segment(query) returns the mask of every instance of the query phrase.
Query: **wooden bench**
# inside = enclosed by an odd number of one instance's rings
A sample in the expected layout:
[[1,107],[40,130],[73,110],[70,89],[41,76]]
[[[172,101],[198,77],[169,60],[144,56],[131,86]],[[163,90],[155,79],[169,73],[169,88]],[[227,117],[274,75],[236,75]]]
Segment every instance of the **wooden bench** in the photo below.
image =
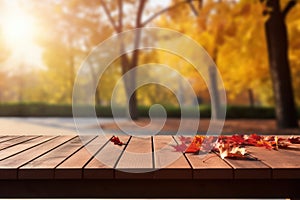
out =
[[[204,156],[175,152],[171,144],[177,145],[177,138],[172,136],[158,136],[141,138],[126,136],[120,136],[121,140],[128,144],[121,146],[114,145],[106,138],[95,136],[85,136],[80,138],[77,136],[68,135],[64,136],[0,136],[0,197],[107,197],[118,198],[132,197],[149,198],[153,197],[186,198],[208,198],[228,197],[241,198],[245,197],[256,198],[270,197],[275,198],[300,198],[300,147],[296,145],[290,149],[270,150],[254,147],[247,147],[249,152],[259,160],[254,161],[244,160],[222,159],[216,154],[211,153]],[[147,170],[152,170],[146,173],[128,173],[123,170]],[[143,153],[143,160],[138,160],[129,152]],[[169,163],[168,159],[176,154],[178,158],[175,162]]]

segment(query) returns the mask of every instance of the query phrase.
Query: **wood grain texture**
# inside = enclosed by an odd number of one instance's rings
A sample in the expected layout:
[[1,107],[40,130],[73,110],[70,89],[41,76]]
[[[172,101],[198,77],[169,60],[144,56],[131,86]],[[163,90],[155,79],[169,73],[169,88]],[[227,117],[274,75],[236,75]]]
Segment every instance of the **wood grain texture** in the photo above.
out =
[[[245,180],[253,181],[268,180],[300,180],[300,145],[292,145],[287,149],[280,149],[278,151],[255,147],[247,147],[249,153],[260,160],[255,161],[228,159],[223,160],[217,155],[212,153],[204,155],[184,154],[181,152],[176,152],[174,146],[178,140],[168,136],[140,137],[132,137],[125,135],[118,137],[128,145],[119,146],[109,142],[110,137],[103,137],[88,135],[83,138],[76,136],[18,136],[0,137],[0,148],[0,179],[82,179],[127,179],[144,179],[145,181],[151,179],[161,179],[162,181],[167,179],[186,180],[198,179],[207,180],[226,180],[230,181]],[[135,172],[151,171],[147,173],[137,173]]]
[[299,179],[300,177],[300,150],[299,145],[292,145],[291,147],[287,149],[271,150],[261,149],[253,147],[248,147],[248,151],[255,156],[261,159],[261,161],[272,168],[272,178],[277,179],[283,179],[287,178],[292,179]]
[[153,136],[154,156],[154,165],[155,167],[154,178],[165,179],[192,179],[192,170],[190,165],[182,152],[176,152],[173,146],[174,146],[178,145],[172,136],[155,136],[154,138]]
[[55,172],[55,178],[58,179],[81,179],[83,176],[83,168],[92,158],[100,148],[102,148],[105,143],[109,140],[111,136],[105,136],[101,135],[99,136],[98,136],[89,143],[84,147],[67,159],[62,163],[58,166],[56,167]]
[[40,144],[44,142],[52,139],[58,136],[40,136],[42,137],[38,137],[31,140],[26,141],[17,145],[11,146],[13,147],[7,148],[5,149],[0,151],[0,160],[2,160],[15,154],[19,153]]
[[153,178],[153,173],[154,169],[152,157],[153,157],[152,152],[152,141],[150,136],[146,136],[144,137],[131,137],[131,138],[117,165],[116,164],[115,178],[133,178],[131,179],[140,178]]
[[[54,170],[56,166],[57,166],[83,146],[82,141],[79,137],[75,137],[75,138],[69,141],[55,149],[44,155],[38,158],[31,161],[19,169],[19,178],[22,179],[30,179],[34,178],[39,179],[53,179],[54,177]],[[89,137],[91,141],[95,136],[86,136]]]
[[60,136],[53,139],[27,150],[13,156],[0,161],[0,179],[17,179],[18,177],[18,168],[25,164],[54,149],[58,146],[67,141],[75,137],[76,136]]
[[0,143],[13,139],[20,137],[23,137],[19,135],[10,135],[8,136],[1,136],[0,141]]
[[[88,179],[112,179],[115,177],[114,173],[114,169],[117,162],[125,147],[125,145],[121,146],[117,145],[115,145],[109,141],[94,157],[84,168],[83,173],[84,173],[83,178]],[[130,138],[130,136],[126,135],[118,135],[119,138],[122,142],[127,143]]]
[[12,139],[5,141],[1,143],[0,144],[0,150],[1,150],[14,146],[19,144],[30,140],[41,136],[22,136],[20,137],[16,137]]
[[192,166],[194,179],[233,179],[233,170],[231,166],[229,165],[217,155],[214,153],[208,153],[206,154],[197,154],[199,155],[191,154],[186,154],[187,159],[188,159]]
[[225,160],[233,169],[234,175],[234,179],[271,179],[271,168],[259,160],[245,160],[233,159],[229,159],[225,158]]
[[[217,155],[213,153],[195,154],[190,153],[186,153],[185,155],[192,167],[193,171],[193,178],[196,179],[232,179],[233,177],[233,170],[231,166],[229,165]],[[180,140],[177,136],[173,137],[175,138],[178,144],[182,144]]]

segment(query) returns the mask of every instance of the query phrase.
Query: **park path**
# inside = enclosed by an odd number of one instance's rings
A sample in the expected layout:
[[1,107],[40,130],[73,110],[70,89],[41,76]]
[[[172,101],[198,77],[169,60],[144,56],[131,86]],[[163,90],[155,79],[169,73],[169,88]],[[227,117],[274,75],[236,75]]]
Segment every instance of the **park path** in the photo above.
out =
[[[26,117],[0,117],[0,135],[18,135],[22,134],[29,135],[70,135],[77,134],[76,127],[73,118],[58,118],[54,117],[48,118]],[[91,134],[96,133],[97,128],[94,122],[95,121],[88,118],[82,118],[77,120],[80,122],[78,126],[89,130]],[[100,120],[103,125],[107,123],[112,124],[113,120],[109,118],[101,118]],[[125,121],[122,119],[117,119],[120,121]]]
[[[291,135],[296,134],[300,134],[300,129],[277,129],[275,120],[271,119],[229,119],[225,121],[222,133],[227,134],[237,133],[240,134],[250,133],[267,134],[286,134]],[[167,120],[161,132],[167,133],[171,133],[177,130],[180,124],[180,119],[170,119]],[[209,125],[210,119],[201,119],[198,128],[198,132],[203,133],[207,131]],[[114,123],[107,123],[102,125],[102,128],[108,130],[119,130],[118,126]],[[151,120],[144,118],[136,121],[137,125],[142,126],[146,126]],[[131,123],[125,121],[120,124],[128,129],[131,127]],[[189,123],[187,123],[184,128],[185,130],[189,131]],[[300,120],[299,123],[300,126]]]
[[[76,128],[74,124],[73,118],[36,118],[2,117],[0,120],[0,135],[14,135],[18,134],[35,135],[45,135],[60,134],[64,135],[69,134],[77,134]],[[238,133],[242,134],[247,133],[270,134],[286,134],[290,135],[295,134],[300,134],[300,129],[294,129],[278,130],[276,127],[275,120],[264,120],[242,119],[238,120],[234,119],[230,119],[225,121],[223,133]],[[100,127],[108,132],[118,132],[120,129],[112,119],[108,118],[99,118]],[[88,131],[89,133],[94,134],[99,130],[99,126],[92,120],[88,118],[83,118],[78,125]],[[180,121],[179,119],[168,119],[165,124],[162,130],[162,133],[167,134],[176,132],[177,128],[179,127]],[[201,119],[198,129],[199,132],[205,132],[209,124],[209,119]],[[127,119],[118,119],[118,122],[123,126],[129,129],[133,127],[132,126]],[[142,118],[136,122],[140,126],[145,126],[149,123],[149,119]],[[184,128],[188,133],[189,129],[189,123],[187,123]]]

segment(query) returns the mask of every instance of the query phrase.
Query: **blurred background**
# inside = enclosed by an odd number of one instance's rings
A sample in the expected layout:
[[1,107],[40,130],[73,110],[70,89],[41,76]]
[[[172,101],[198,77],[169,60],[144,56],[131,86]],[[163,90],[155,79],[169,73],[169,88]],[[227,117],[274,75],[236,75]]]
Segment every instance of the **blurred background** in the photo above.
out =
[[[100,43],[115,34],[136,28],[147,27],[169,28],[185,34],[202,45],[217,65],[223,80],[227,95],[227,119],[224,131],[229,132],[241,131],[275,133],[284,129],[281,133],[298,133],[298,117],[300,102],[300,35],[300,3],[295,0],[151,0],[118,0],[114,1],[102,0],[45,0],[41,1],[31,0],[0,0],[0,112],[2,133],[11,129],[16,133],[22,132],[18,129],[12,128],[14,123],[32,123],[27,129],[33,129],[31,125],[52,124],[56,131],[69,127],[72,120],[66,121],[47,118],[43,121],[39,118],[25,119],[6,117],[72,117],[72,92],[77,71],[88,54]],[[114,86],[123,73],[136,66],[146,63],[159,63],[168,65],[182,74],[191,84],[197,96],[196,100],[186,99],[183,93],[180,98],[188,103],[192,101],[201,114],[202,119],[211,117],[211,101],[206,84],[190,63],[180,57],[161,50],[141,50],[121,57],[115,60],[100,79],[95,98],[96,110],[99,117],[111,118],[110,102]],[[151,104],[158,103],[164,106],[170,119],[166,125],[166,131],[171,131],[177,127],[180,110],[176,96],[166,88],[154,84],[150,84],[138,89],[131,99],[129,108],[132,118],[137,120],[137,124],[144,125],[148,123],[148,111]],[[112,121],[106,120],[102,127],[113,130],[117,127]],[[211,73],[212,90],[218,90],[218,82],[214,83],[214,73]],[[101,64],[101,58],[108,52],[104,52],[95,60],[95,64]],[[203,119],[203,126],[198,131],[204,131],[208,123]],[[91,79],[96,80],[95,73],[91,73]],[[126,93],[117,98],[128,98]],[[220,102],[216,101],[214,106],[219,107]],[[178,82],[177,86],[180,91],[182,85]],[[164,74],[159,78],[166,78]]]

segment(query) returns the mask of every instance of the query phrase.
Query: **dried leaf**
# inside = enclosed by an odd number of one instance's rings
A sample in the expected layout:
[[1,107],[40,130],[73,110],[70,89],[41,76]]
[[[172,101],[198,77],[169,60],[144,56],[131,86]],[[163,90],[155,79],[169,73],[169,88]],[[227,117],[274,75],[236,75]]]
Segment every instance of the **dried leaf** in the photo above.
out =
[[194,138],[192,142],[189,146],[185,151],[185,153],[195,153],[199,152],[202,144],[205,138],[205,136],[196,135],[195,137],[194,135]]
[[196,144],[195,143],[191,143],[191,144],[185,151],[185,153],[196,153],[200,151],[200,147]]
[[186,144],[190,144],[192,142],[193,138],[192,137],[188,137],[180,136],[179,137],[180,142]]
[[288,141],[293,144],[300,144],[300,137],[298,137],[292,136],[288,138]]
[[300,137],[291,137],[287,139],[281,138],[276,137],[278,136],[261,136],[256,134],[244,135],[240,135],[236,134],[231,136],[221,136],[217,137],[209,136],[209,137],[197,135],[194,138],[181,136],[179,137],[181,144],[174,146],[175,151],[179,151],[187,153],[198,153],[199,151],[204,152],[209,152],[212,150],[220,153],[222,159],[226,158],[237,159],[258,160],[249,154],[246,151],[245,146],[249,145],[259,147],[264,147],[270,150],[274,149],[278,150],[280,148],[287,148],[292,143],[296,144],[300,144]]
[[183,152],[187,149],[187,145],[183,143],[182,143],[178,145],[171,145],[175,150],[177,152]]
[[125,143],[121,142],[119,138],[117,136],[113,136],[110,140],[112,142],[116,145],[123,146],[121,145],[125,145]]

